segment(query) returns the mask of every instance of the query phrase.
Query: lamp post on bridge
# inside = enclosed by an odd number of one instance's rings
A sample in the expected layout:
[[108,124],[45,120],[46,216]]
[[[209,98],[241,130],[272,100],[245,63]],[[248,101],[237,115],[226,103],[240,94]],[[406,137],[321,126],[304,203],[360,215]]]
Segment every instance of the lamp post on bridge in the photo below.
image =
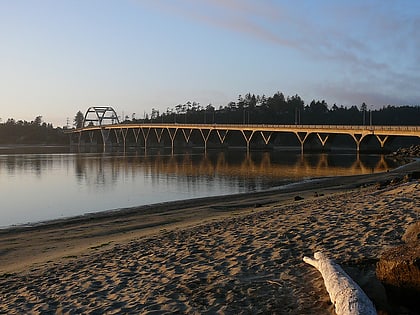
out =
[[297,106],[295,109],[295,125],[301,124],[300,123],[300,111]]

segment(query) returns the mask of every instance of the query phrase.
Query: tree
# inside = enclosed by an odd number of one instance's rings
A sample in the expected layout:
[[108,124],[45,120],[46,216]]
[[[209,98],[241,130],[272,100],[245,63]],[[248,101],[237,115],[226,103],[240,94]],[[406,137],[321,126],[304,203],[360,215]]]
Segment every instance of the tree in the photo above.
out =
[[81,128],[83,127],[84,117],[83,113],[79,110],[76,114],[74,118],[74,126],[77,128]]
[[180,114],[181,113],[183,109],[183,105],[179,104],[175,106],[175,110],[176,114]]
[[39,126],[41,126],[42,122],[42,116],[37,116],[34,121],[34,123],[33,121],[34,125]]
[[149,117],[153,120],[157,120],[155,119],[159,118],[159,110],[158,110],[154,108],[152,108],[151,115],[151,117]]
[[363,102],[361,106],[361,109],[360,109],[363,115],[363,125],[366,125],[366,118],[367,106],[365,102]]
[[327,104],[324,99],[321,102],[319,101],[312,100],[309,106],[309,111],[314,114],[319,115],[324,114],[328,112],[328,108]]

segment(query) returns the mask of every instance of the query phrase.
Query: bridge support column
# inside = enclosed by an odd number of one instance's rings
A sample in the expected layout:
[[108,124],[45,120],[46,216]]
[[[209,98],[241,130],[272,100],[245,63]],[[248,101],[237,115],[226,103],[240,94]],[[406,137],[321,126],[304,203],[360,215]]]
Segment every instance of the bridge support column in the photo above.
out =
[[80,149],[81,138],[81,134],[83,133],[80,131],[78,135],[78,146]]
[[156,128],[154,129],[158,144],[162,143],[161,142],[162,136],[164,129],[162,128]]
[[[202,128],[199,129],[203,139],[204,143],[204,149],[206,153],[207,151],[207,142],[209,138],[211,131],[211,129],[200,129]],[[204,134],[206,133],[202,131],[205,130],[207,131],[207,134]]]
[[92,145],[93,143],[94,133],[95,132],[91,131],[89,133],[90,144]]
[[304,151],[304,144],[306,140],[310,133],[308,132],[295,132],[296,135],[301,145],[301,152],[303,155]]
[[[171,140],[171,151],[173,155],[174,151],[174,140],[176,136],[176,134],[178,130],[178,128],[171,128],[167,127],[167,130]],[[173,129],[173,134],[172,132]]]
[[269,132],[267,137],[263,131],[260,131],[260,133],[266,145],[268,145],[269,142],[273,133],[274,132]]
[[[242,133],[246,142],[247,146],[247,151],[249,154],[250,150],[250,142],[255,132],[255,130],[250,131],[250,130],[241,130]],[[248,131],[248,133],[246,132]]]
[[132,129],[136,144],[136,145],[138,144],[138,140],[141,128],[137,129],[133,129],[135,128]]
[[183,134],[187,144],[188,144],[192,133],[193,129],[189,129],[188,132],[184,129],[182,129]]
[[[150,128],[141,128],[142,136],[143,134],[144,144],[144,149],[146,152],[147,146],[147,142],[150,131]],[[144,129],[147,129],[147,132],[144,131]]]
[[323,150],[325,147],[325,145],[330,135],[328,134],[324,135],[319,133],[317,133],[317,136],[321,143]]
[[120,144],[119,133],[121,133],[121,128],[120,130],[114,129],[113,129],[115,137],[117,144],[118,145]]
[[365,136],[366,135],[360,134],[351,134],[351,135],[355,141],[356,145],[356,150],[358,154],[360,151],[360,146],[361,142]]
[[224,144],[224,142],[228,133],[229,130],[224,130],[222,135],[220,132],[222,131],[217,129],[216,132],[218,136],[221,143],[222,144]]
[[[126,147],[126,140],[128,132],[128,128],[120,128],[120,130],[119,130],[123,140],[123,147],[125,153]],[[116,129],[114,129],[116,135],[117,141],[118,144],[119,142],[119,141]]]
[[388,140],[389,136],[387,135],[384,136],[376,135],[376,137],[380,144],[381,148],[382,149],[383,149],[386,141]]
[[[106,143],[108,140],[109,139],[110,129],[106,129],[103,127],[101,127],[101,132],[103,143],[103,150],[105,153],[106,147]],[[118,136],[117,139],[118,141]]]

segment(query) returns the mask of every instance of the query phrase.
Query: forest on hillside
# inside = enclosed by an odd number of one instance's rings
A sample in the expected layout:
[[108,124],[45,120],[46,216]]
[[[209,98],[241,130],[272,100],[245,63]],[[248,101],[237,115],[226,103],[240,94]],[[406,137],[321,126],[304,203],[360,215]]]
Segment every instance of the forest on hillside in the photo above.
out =
[[134,113],[131,121],[127,115],[124,119],[125,122],[139,121],[151,121],[185,123],[206,123],[229,124],[320,124],[343,125],[420,125],[420,106],[394,106],[388,105],[374,110],[364,102],[358,107],[354,105],[350,107],[333,105],[329,106],[324,100],[320,101],[313,100],[309,103],[305,104],[304,100],[298,95],[285,97],[283,93],[277,92],[272,97],[261,96],[249,93],[244,96],[239,95],[237,101],[231,101],[225,106],[220,106],[217,110],[211,103],[205,106],[193,101],[189,101],[183,104],[179,104],[162,112],[153,108],[150,115],[145,115],[144,119],[134,119]]
[[[284,97],[284,93],[276,92],[273,96],[267,97],[248,93],[244,96],[239,95],[237,100],[217,108],[211,104],[203,106],[197,102],[190,101],[167,108],[163,113],[153,107],[150,114],[145,114],[142,119],[136,118],[134,113],[130,116],[126,116],[121,119],[124,123],[162,122],[167,123],[225,124],[308,124],[353,125],[420,125],[420,106],[397,106],[389,105],[373,110],[371,106],[363,103],[349,107],[334,104],[330,106],[323,100],[313,100],[308,104],[298,95]],[[65,145],[69,143],[68,135],[64,134],[62,127],[54,128],[51,123],[42,122],[42,116],[38,116],[30,122],[10,118],[0,124],[0,144],[54,144]],[[82,127],[84,115],[82,111],[78,111],[73,120],[73,128]],[[118,106],[113,107],[118,111]]]
[[68,136],[64,134],[62,128],[55,128],[49,123],[42,122],[42,116],[38,116],[31,122],[9,118],[6,122],[0,124],[0,144],[14,144],[18,145],[21,144],[44,145],[64,145],[69,143]]

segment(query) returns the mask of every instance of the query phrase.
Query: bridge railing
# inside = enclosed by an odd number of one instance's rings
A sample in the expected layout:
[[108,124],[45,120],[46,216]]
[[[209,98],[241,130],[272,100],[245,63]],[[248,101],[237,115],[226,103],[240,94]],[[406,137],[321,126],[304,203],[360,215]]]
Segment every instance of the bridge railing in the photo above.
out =
[[120,126],[126,125],[129,126],[141,125],[160,126],[192,127],[201,128],[205,127],[212,128],[276,128],[299,129],[338,129],[349,130],[347,129],[356,130],[375,130],[414,131],[420,131],[420,126],[403,126],[381,125],[313,125],[315,124],[307,125],[283,124],[282,125],[272,124],[204,124],[172,123],[153,123],[147,122],[149,123],[131,124],[120,124]]
[[177,123],[158,123],[148,122],[146,123],[108,124],[89,126],[82,128],[70,130],[70,132],[75,132],[84,130],[104,128],[133,128],[147,126],[161,128],[175,127],[180,128],[194,128],[201,129],[199,128],[218,129],[291,129],[295,130],[299,129],[306,130],[323,130],[327,131],[332,130],[340,130],[383,131],[401,131],[420,132],[420,126],[398,126],[386,125],[388,126],[380,125],[340,125],[299,125],[291,124],[287,125],[265,124],[199,124]]

